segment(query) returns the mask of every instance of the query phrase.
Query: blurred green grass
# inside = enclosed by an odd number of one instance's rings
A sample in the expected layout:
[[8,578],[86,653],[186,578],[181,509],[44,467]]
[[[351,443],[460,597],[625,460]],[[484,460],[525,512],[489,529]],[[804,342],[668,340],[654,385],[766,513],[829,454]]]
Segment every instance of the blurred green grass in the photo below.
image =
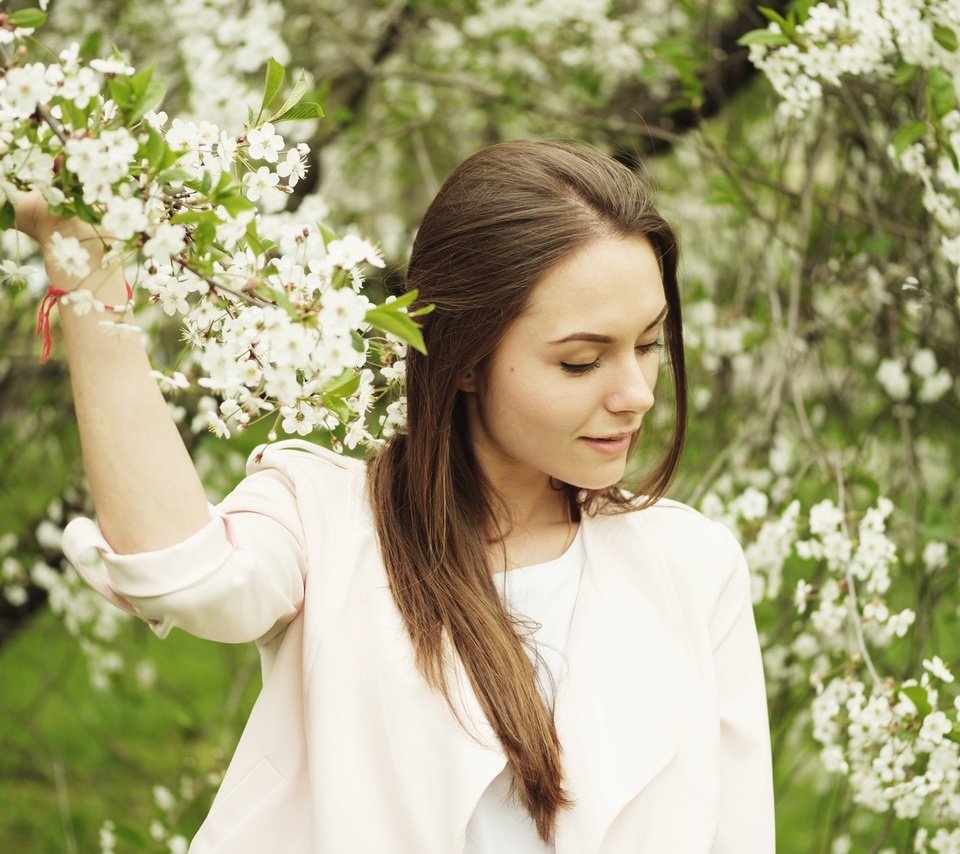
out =
[[[260,685],[259,663],[255,648],[213,644],[176,632],[162,642],[137,623],[125,626],[118,646],[133,662],[147,653],[157,666],[154,689],[146,691],[130,677],[106,694],[92,688],[83,651],[53,614],[45,612],[0,650],[0,839],[0,851],[45,852],[99,852],[98,831],[105,819],[146,830],[152,819],[161,815],[153,803],[152,787],[162,784],[177,792],[182,775],[221,765],[231,752]],[[209,803],[203,797],[178,819],[178,827],[196,829]]]

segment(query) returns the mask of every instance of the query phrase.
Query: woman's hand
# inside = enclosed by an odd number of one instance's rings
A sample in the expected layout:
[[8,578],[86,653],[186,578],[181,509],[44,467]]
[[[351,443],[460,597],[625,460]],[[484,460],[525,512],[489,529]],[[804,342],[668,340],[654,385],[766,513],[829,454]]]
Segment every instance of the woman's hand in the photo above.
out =
[[[51,213],[47,202],[37,190],[19,193],[13,200],[15,228],[40,243],[51,284],[62,290],[72,290],[83,287],[96,291],[99,297],[109,302],[112,297],[121,303],[126,301],[123,289],[111,288],[107,285],[110,271],[101,268],[101,261],[106,248],[104,242],[93,226],[75,217],[58,217]],[[60,267],[56,254],[51,252],[55,233],[64,238],[76,239],[89,257],[89,276],[79,277],[71,274]]]
[[48,241],[49,235],[59,222],[64,222],[60,218],[54,217],[50,212],[46,201],[37,190],[19,192],[12,200],[14,211],[14,228],[32,238],[43,245]]

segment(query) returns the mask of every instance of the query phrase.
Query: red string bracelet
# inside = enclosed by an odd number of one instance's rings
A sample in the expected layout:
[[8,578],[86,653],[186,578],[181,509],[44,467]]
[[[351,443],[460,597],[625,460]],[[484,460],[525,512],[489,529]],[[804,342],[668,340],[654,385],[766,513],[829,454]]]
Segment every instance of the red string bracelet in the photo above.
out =
[[[41,302],[38,314],[38,320],[35,335],[44,339],[40,359],[40,364],[44,364],[48,360],[52,347],[52,342],[50,328],[50,315],[55,305],[59,302],[60,298],[73,292],[57,288],[51,285],[47,290]],[[105,311],[118,313],[124,310],[126,306],[103,305]],[[131,286],[125,282],[128,300],[132,299],[133,294]]]

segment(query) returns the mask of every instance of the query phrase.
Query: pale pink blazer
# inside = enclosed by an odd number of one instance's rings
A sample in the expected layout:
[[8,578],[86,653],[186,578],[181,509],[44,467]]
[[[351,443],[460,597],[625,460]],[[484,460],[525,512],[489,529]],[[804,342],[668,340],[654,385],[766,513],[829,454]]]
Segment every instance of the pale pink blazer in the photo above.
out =
[[[365,494],[365,466],[304,441],[273,444],[248,464],[249,476],[212,513],[212,521],[185,542],[156,553],[115,555],[90,520],[75,520],[65,531],[64,551],[88,582],[118,605],[145,618],[161,638],[176,626],[204,638],[227,642],[257,641],[262,655],[264,684],[210,813],[192,843],[191,854],[461,854],[466,826],[479,798],[506,761],[458,660],[452,655],[450,673],[476,740],[463,730],[442,698],[421,677],[386,579]],[[569,637],[567,673],[560,680],[555,712],[568,788],[576,804],[558,820],[556,854],[765,854],[775,851],[771,759],[761,657],[751,604],[748,568],[732,533],[687,507],[667,500],[641,512],[582,519],[586,564]]]

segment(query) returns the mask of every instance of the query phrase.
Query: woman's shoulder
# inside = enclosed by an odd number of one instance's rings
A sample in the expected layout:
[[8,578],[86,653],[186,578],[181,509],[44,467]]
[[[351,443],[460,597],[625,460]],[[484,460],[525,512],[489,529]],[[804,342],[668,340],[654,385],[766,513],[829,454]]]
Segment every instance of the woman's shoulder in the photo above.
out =
[[725,525],[709,518],[690,505],[668,498],[662,498],[642,509],[616,516],[622,520],[624,524],[630,526],[647,542],[652,544],[667,557],[670,563],[687,565],[728,564],[739,562],[742,558],[742,547],[733,532]]
[[248,476],[264,470],[275,470],[286,476],[292,483],[297,484],[304,479],[342,482],[347,481],[363,482],[366,474],[366,463],[361,460],[345,456],[315,443],[300,439],[291,439],[260,445],[249,455],[246,465],[246,472]]
[[690,600],[700,603],[706,616],[712,614],[724,591],[731,589],[731,583],[737,580],[735,587],[749,592],[749,572],[742,547],[735,534],[725,525],[709,518],[691,506],[665,497],[639,511],[623,514],[624,523],[630,526],[646,549],[656,553],[677,591]]

